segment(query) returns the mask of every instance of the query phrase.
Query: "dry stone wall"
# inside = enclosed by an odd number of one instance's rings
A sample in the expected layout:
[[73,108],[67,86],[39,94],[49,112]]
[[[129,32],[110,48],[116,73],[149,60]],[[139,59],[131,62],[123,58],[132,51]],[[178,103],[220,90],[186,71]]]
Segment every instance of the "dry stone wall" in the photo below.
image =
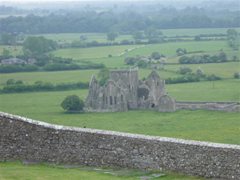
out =
[[193,102],[181,101],[183,102],[178,101],[177,103],[176,101],[176,109],[179,110],[183,109],[190,110],[210,110],[219,111],[236,112],[240,112],[240,102]]
[[81,128],[58,126],[4,113],[0,113],[0,161],[21,160],[27,161],[42,162],[96,166],[113,167],[134,168],[141,169],[166,170],[184,173],[186,174],[221,179],[240,179],[240,145],[231,145],[193,141],[170,138],[159,137],[140,135],[99,130]]

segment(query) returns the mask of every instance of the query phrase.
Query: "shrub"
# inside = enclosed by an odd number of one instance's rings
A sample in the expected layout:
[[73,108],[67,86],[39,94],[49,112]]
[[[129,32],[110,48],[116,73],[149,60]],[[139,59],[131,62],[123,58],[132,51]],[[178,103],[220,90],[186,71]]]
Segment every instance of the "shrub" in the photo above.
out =
[[193,72],[192,71],[192,69],[188,67],[180,67],[179,70],[180,75],[181,74],[185,74]]
[[199,67],[196,71],[196,75],[199,77],[204,77],[204,71],[200,68]]
[[13,79],[9,79],[6,81],[6,85],[14,85],[15,84],[15,80]]
[[240,79],[240,72],[235,72],[233,77],[236,79]]
[[181,55],[187,54],[187,50],[186,49],[178,48],[176,51],[176,52],[178,56],[183,56]]
[[5,73],[20,72],[28,72],[37,71],[38,69],[38,67],[34,65],[0,65],[0,73]]
[[143,61],[145,60],[141,60],[137,63],[138,67],[142,68],[146,68],[148,66],[147,62]]
[[210,74],[212,75],[208,75],[206,78],[207,80],[212,81],[221,80],[221,77],[214,75],[216,74]]
[[183,56],[179,58],[179,63],[182,64],[193,64],[210,63],[217,63],[226,62],[228,61],[226,53],[225,54],[222,50],[219,54],[213,55],[206,54],[202,55],[198,55],[188,56],[190,57],[186,56]]
[[154,52],[151,54],[151,58],[157,60],[161,58],[161,54],[158,52]]
[[124,60],[127,65],[134,65],[137,61],[138,60],[134,57],[126,57],[125,60]]
[[78,112],[83,110],[84,106],[84,101],[81,99],[76,95],[72,95],[68,96],[62,101],[61,106],[65,111],[70,112]]

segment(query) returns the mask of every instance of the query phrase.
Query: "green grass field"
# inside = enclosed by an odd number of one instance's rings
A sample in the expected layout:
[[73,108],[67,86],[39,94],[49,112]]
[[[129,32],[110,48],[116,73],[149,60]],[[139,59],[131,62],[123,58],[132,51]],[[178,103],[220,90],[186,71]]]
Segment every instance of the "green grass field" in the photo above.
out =
[[178,71],[181,66],[183,66],[191,68],[194,71],[192,72],[196,72],[197,69],[200,68],[205,72],[203,73],[210,75],[210,74],[214,74],[223,78],[233,78],[233,74],[236,72],[240,72],[240,62],[230,62],[226,63],[217,63],[199,64],[187,64],[171,65],[165,66],[165,68],[166,70],[175,71],[175,72]]
[[[85,99],[89,90],[71,90],[69,91],[47,92],[0,94],[0,111],[8,112],[14,114],[20,115],[54,124],[109,130],[149,135],[171,137],[196,140],[240,145],[240,129],[239,112],[230,112],[208,111],[201,110],[195,111],[184,110],[171,113],[163,113],[152,111],[136,111],[105,113],[87,113],[71,114],[65,113],[60,106],[60,104],[66,96],[75,94]],[[73,58],[75,62],[80,62],[84,60],[96,63],[102,63],[108,67],[112,68],[127,67],[124,63],[124,58],[128,56],[134,56],[138,55],[147,56],[156,51],[167,56],[167,63],[178,63],[178,57],[176,57],[176,48],[185,48],[188,52],[201,51],[205,53],[216,53],[222,50],[231,58],[234,54],[240,57],[240,51],[232,51],[229,47],[226,41],[191,41],[189,42],[176,42],[147,45],[143,46],[139,45],[95,47],[89,48],[77,48],[61,49],[51,52],[57,56]],[[234,62],[229,63],[213,64],[199,64],[187,65],[195,71],[199,66],[207,74],[215,74],[224,78],[224,80],[212,82],[203,82],[166,85],[167,92],[178,101],[240,101],[240,80],[233,79],[233,72],[240,72],[240,63]],[[42,164],[38,165],[24,165],[18,162],[0,162],[0,180],[25,180],[30,179],[45,180],[78,179],[97,180],[140,179],[141,175],[152,175],[145,172],[141,172],[132,170],[111,170],[107,169],[99,170],[84,167],[78,168],[67,168]],[[97,74],[99,70],[78,70],[74,71],[40,72],[0,74],[0,89],[8,79],[22,80],[27,83],[32,84],[36,81],[41,81],[55,83],[82,82],[88,82],[93,74]],[[107,42],[106,34],[98,33],[83,34],[81,33],[66,33],[62,34],[40,34],[59,43],[70,43],[76,40],[80,40],[81,35],[87,36],[87,41]],[[162,30],[165,36],[191,36],[190,39],[199,34],[211,34],[226,33],[228,28],[208,28],[204,29],[172,29]],[[165,65],[165,71],[158,71],[162,79],[180,76],[176,72],[181,65]],[[13,56],[22,54],[22,48],[19,46],[0,46],[0,55],[4,48],[9,50]],[[166,173],[166,176],[154,179],[170,180],[171,179],[195,179],[197,178],[183,176],[178,174]],[[150,73],[151,69],[140,69],[139,74],[140,78],[146,77]],[[119,42],[123,40],[132,40],[132,35],[121,35],[114,41]],[[235,28],[239,33],[240,28]]]
[[[174,113],[162,113],[151,111],[138,111],[107,113],[95,113],[73,114],[65,114],[59,105],[66,95],[76,94],[84,99],[87,94],[87,90],[77,90],[73,91],[53,92],[5,94],[0,94],[0,110],[52,123],[72,126],[76,126],[111,130],[143,134],[173,137],[225,143],[240,144],[239,138],[240,132],[240,128],[239,113],[231,113],[211,111],[178,111]],[[224,82],[224,81],[215,82],[214,89],[212,88],[212,84],[198,83],[180,84],[167,86],[168,93],[179,100],[215,101],[213,100],[224,101],[229,101],[239,99],[239,82],[236,80]]]
[[[76,61],[85,60],[90,61],[94,63],[102,63],[111,68],[118,67],[122,67],[126,66],[124,63],[124,58],[130,56],[134,56],[138,55],[143,56],[149,56],[152,52],[156,51],[161,53],[167,56],[167,63],[178,63],[178,57],[176,57],[176,49],[181,47],[187,49],[188,52],[202,51],[206,53],[218,53],[221,49],[228,54],[229,60],[234,55],[240,56],[240,51],[232,51],[229,47],[225,41],[201,41],[199,42],[195,41],[190,42],[177,42],[157,44],[148,45],[142,46],[138,45],[122,46],[99,47],[87,48],[76,48],[60,49],[51,53],[55,54],[53,55],[64,57],[72,58]],[[110,53],[113,57],[107,57]]]
[[240,80],[239,80],[234,79],[230,80],[213,81],[213,82],[210,81],[191,83],[171,84],[166,86],[167,92],[177,100],[182,101],[230,101],[239,102],[240,100]]
[[61,83],[80,82],[89,82],[93,74],[97,74],[99,70],[74,70],[72,71],[64,71],[44,72],[28,72],[12,73],[8,73],[0,74],[0,86],[3,86],[9,78],[10,79],[21,80],[27,83],[32,84],[37,81],[49,82],[54,83]]
[[165,180],[196,180],[201,178],[198,178],[171,173],[153,172],[143,172],[135,170],[130,170],[124,169],[120,170],[114,169],[105,169],[85,167],[76,167],[72,168],[61,166],[56,166],[43,164],[35,165],[25,165],[19,162],[5,162],[0,164],[0,179],[3,180],[33,180],[31,179],[38,180],[64,180],[68,179],[75,180],[119,180],[123,179],[132,180],[139,180],[142,176],[153,177],[154,174],[159,174],[163,176],[156,178],[151,179],[158,180],[158,179]]
[[[39,34],[34,36],[44,36],[44,37],[58,42],[59,43],[70,43],[74,41],[78,41],[80,40],[80,36],[85,35],[83,36],[87,37],[86,42],[96,41],[101,42],[109,42],[105,33],[60,33],[56,34]],[[120,35],[114,40],[117,42],[119,42],[123,40],[131,40],[133,39],[131,35]]]
[[61,49],[54,52],[53,54],[57,56],[64,57],[69,57],[75,59],[84,59],[99,58],[108,57],[108,55],[116,56],[120,56],[125,54],[128,51],[130,51],[136,48],[142,47],[139,45],[127,45],[125,46],[103,46],[99,47],[83,48],[77,48]]
[[[107,42],[106,34],[104,33],[60,33],[56,34],[39,34],[35,36],[43,36],[49,39],[55,40],[56,41],[60,43],[62,42],[66,43],[64,42],[70,43],[77,40],[80,40],[80,36],[83,35],[87,37],[87,39],[86,41],[90,42],[90,41]],[[197,29],[165,29],[161,30],[165,36],[173,37],[174,36],[195,36],[201,34],[225,34],[228,29],[229,28],[199,28]],[[132,35],[119,35],[116,39],[117,40],[114,41],[119,42],[123,40],[133,40]],[[240,28],[233,28],[235,29],[240,32]]]
[[[162,30],[163,34],[169,36],[195,36],[201,34],[225,34],[229,28],[197,28],[195,29],[170,29]],[[240,28],[233,28],[235,29],[239,32],[240,32]]]
[[174,42],[158,44],[147,45],[141,48],[139,48],[135,50],[128,53],[129,56],[142,55],[149,55],[153,52],[156,51],[168,56],[172,56],[176,55],[176,50],[179,48],[184,48],[189,52],[195,51],[214,52],[222,50],[224,51],[227,50],[227,51],[231,50],[228,45],[226,41],[192,41],[190,42]]
[[0,48],[0,53],[1,55],[4,49],[5,49],[9,51],[10,53],[10,55],[17,56],[15,55],[19,55],[23,53],[22,51],[22,47],[20,46],[5,46],[1,45]]
[[[64,71],[44,72],[29,72],[9,73],[4,73],[0,74],[0,87],[4,85],[5,85],[6,81],[9,79],[21,80],[29,84],[32,84],[37,81],[41,81],[54,83],[60,83],[81,82],[89,82],[92,76],[93,75],[97,76],[99,70],[73,70],[71,71]],[[158,71],[159,75],[164,79],[164,78],[175,77],[179,76],[179,75],[173,72],[163,71]],[[140,68],[139,73],[140,78],[146,77],[150,74],[151,70],[149,69],[141,69]]]

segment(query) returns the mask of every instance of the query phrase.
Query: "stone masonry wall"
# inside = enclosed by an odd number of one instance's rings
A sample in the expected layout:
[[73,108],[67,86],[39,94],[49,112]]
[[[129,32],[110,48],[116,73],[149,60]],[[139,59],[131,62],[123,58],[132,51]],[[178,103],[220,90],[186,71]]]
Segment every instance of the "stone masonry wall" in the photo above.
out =
[[177,101],[176,104],[176,109],[178,110],[182,109],[191,110],[201,110],[199,109],[206,110],[222,111],[235,112],[240,112],[240,102],[193,102],[181,101],[183,102]]
[[92,166],[115,167],[144,169],[165,170],[179,172],[187,174],[212,178],[227,179],[240,179],[240,145],[230,145],[214,143],[202,142],[160,137],[149,136],[90,129],[79,128],[59,126],[49,124],[3,113],[0,113],[0,161],[21,160],[40,162],[86,165]]

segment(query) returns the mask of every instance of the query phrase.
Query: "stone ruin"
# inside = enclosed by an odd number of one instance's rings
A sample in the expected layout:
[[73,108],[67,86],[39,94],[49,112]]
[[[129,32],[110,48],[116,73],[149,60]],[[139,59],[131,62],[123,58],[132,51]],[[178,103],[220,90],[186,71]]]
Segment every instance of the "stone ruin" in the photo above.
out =
[[132,110],[141,109],[151,109],[156,110],[162,112],[171,112],[175,111],[175,100],[168,96],[165,90],[165,81],[160,79],[159,75],[156,71],[152,71],[146,80],[139,80],[138,75],[138,69],[131,69],[127,70],[111,70],[108,81],[102,87],[98,82],[94,75],[90,81],[89,88],[89,93],[86,100],[85,105],[85,110],[91,112],[111,112]]

